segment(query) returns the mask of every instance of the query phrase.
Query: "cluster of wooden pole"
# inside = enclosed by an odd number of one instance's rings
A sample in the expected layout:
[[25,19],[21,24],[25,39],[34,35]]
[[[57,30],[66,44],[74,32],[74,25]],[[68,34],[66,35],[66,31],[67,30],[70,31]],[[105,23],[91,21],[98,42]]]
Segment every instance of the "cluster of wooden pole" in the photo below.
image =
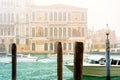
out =
[[[81,42],[75,42],[74,53],[74,80],[82,80],[82,73],[83,59],[83,43]],[[62,51],[62,47],[61,42],[58,42],[57,51],[57,80],[62,80],[62,73],[63,69],[62,71],[62,64],[63,60],[62,57],[63,59],[62,54],[63,56]]]
[[[83,58],[83,43],[81,42],[75,42],[75,45],[74,49],[75,47],[74,52],[74,80],[82,80],[82,72]],[[61,42],[58,42],[57,45],[57,80],[62,80],[62,70],[63,72],[62,68],[63,64],[62,66],[63,62],[63,57],[62,46]],[[16,80],[16,44],[13,43],[12,46],[12,80]]]

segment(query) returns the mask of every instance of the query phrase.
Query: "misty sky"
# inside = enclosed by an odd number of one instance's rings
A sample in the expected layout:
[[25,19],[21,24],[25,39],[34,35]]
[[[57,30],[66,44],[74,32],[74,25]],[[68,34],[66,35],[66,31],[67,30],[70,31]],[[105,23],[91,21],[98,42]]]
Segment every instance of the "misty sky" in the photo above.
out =
[[111,29],[115,30],[118,36],[120,36],[120,32],[119,34],[120,28],[120,21],[119,23],[120,19],[120,0],[37,0],[37,4],[42,5],[46,5],[57,4],[62,3],[60,4],[65,4],[79,7],[88,8],[88,28],[93,29],[94,27],[95,31],[97,28],[97,30],[99,29],[106,28],[106,24],[108,24],[110,29]]

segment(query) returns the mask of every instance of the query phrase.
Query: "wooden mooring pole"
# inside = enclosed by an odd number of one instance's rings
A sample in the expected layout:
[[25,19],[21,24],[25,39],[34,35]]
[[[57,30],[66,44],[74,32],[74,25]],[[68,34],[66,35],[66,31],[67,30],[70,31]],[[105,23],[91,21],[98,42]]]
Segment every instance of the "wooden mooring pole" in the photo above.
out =
[[61,42],[58,42],[57,49],[57,80],[62,80],[62,64],[63,60],[62,53],[62,47]]
[[12,45],[12,80],[16,80],[16,44],[14,42]]
[[83,50],[84,50],[83,46],[83,42],[75,42],[75,47],[74,52],[75,50],[74,55],[74,80],[82,80],[82,74],[83,60]]

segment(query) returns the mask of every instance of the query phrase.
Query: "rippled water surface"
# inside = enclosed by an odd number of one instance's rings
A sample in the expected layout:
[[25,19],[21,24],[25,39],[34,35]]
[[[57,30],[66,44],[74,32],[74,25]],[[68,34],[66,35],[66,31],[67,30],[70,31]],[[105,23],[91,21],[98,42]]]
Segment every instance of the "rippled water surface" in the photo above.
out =
[[[47,58],[43,59],[40,59],[39,62],[21,62],[17,63],[17,80],[57,80],[57,64],[56,59],[52,59]],[[11,64],[0,63],[0,80],[11,80]],[[63,80],[73,80],[73,73],[70,71],[63,65]],[[97,77],[83,76],[83,80],[105,80],[105,77]],[[111,80],[120,80],[120,77],[111,77]],[[65,60],[64,62],[66,62]]]

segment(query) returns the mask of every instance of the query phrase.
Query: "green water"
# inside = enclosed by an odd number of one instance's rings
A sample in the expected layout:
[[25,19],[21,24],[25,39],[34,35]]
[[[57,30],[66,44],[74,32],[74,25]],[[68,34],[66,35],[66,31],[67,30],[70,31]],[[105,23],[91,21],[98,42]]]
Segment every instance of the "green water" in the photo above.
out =
[[[44,60],[44,58],[42,61],[42,59],[38,62],[21,62],[17,63],[17,80],[57,80],[57,68],[56,59],[50,60],[52,59],[48,59]],[[11,64],[0,63],[0,80],[11,80]],[[70,71],[64,66],[63,67],[63,80],[73,80],[73,73]],[[105,77],[97,77],[83,76],[83,80],[105,80]],[[120,77],[111,77],[111,80],[120,80]]]

